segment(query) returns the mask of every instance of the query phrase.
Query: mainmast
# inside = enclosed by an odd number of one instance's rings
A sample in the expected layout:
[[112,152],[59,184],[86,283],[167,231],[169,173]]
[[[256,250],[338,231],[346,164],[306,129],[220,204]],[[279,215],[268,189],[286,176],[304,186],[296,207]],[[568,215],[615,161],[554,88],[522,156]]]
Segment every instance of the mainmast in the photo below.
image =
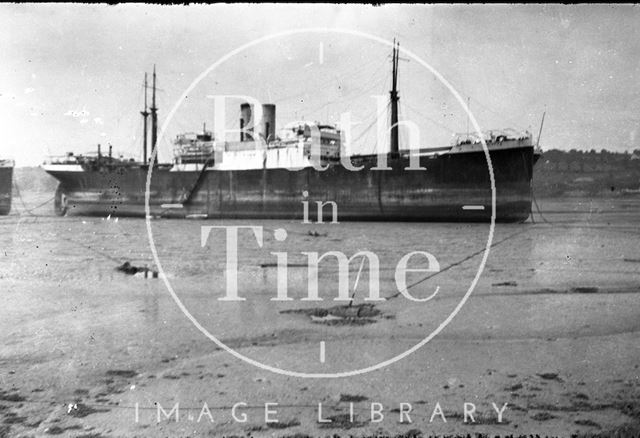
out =
[[536,149],[540,148],[539,147],[539,143],[542,131],[543,126],[546,113],[546,110],[543,114],[540,128],[537,141],[536,144]]
[[147,120],[150,113],[149,113],[147,105],[147,87],[148,89],[147,80],[147,74],[145,71],[144,88],[144,110],[140,112],[143,117],[143,163],[146,164],[148,163],[147,152],[147,135],[148,131],[147,124]]
[[[157,112],[158,108],[156,106],[156,75],[155,64],[154,66],[152,84],[152,106],[150,107],[152,127],[151,128],[151,139],[152,155],[154,150],[156,150],[157,146]],[[156,153],[155,159],[152,165],[157,161],[158,158]]]
[[390,142],[390,149],[391,155],[396,156],[399,154],[398,125],[398,104],[399,98],[397,88],[398,62],[399,54],[399,41],[397,44],[394,38],[394,43],[392,61],[392,88],[390,92],[391,110],[391,119]]

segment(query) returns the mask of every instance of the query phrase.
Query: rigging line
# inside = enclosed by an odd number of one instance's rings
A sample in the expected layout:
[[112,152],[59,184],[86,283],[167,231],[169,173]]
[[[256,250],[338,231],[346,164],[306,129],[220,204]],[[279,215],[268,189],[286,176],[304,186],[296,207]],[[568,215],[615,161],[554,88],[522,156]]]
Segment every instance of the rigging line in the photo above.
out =
[[376,114],[377,108],[373,108],[361,117],[359,122],[357,123],[360,125],[367,124],[367,125],[376,120]]
[[482,103],[482,101],[478,99],[474,96],[466,92],[465,88],[455,81],[448,78],[448,80],[452,86],[457,89],[462,91],[463,94],[469,98],[473,99],[475,104],[497,116],[501,119],[514,125],[516,128],[524,130],[525,128],[518,122],[514,119],[510,117],[506,117],[502,114],[499,113]]
[[[369,137],[372,133],[371,129],[374,124],[377,124],[382,113],[386,111],[387,115],[385,123],[385,127],[389,127],[389,109],[390,103],[388,103],[386,107],[378,114],[378,117],[374,118],[368,127],[365,128],[360,134],[353,142],[354,144],[361,139],[366,135],[365,140],[369,140]],[[381,152],[380,149],[383,145],[379,145],[376,138],[369,143],[373,144],[372,154],[376,154]],[[370,142],[364,141],[363,142],[366,148],[366,144]]]
[[381,84],[385,82],[389,78],[390,74],[390,72],[385,68],[379,68],[375,69],[373,74],[368,77],[369,78],[373,77],[373,81],[367,81],[367,82],[375,84],[376,87]]
[[457,132],[441,122],[438,121],[426,115],[420,111],[405,102],[402,105],[414,112],[419,116],[436,125],[440,126],[440,127],[445,129],[451,133],[456,134]]
[[503,114],[497,112],[474,97],[469,95],[466,97],[474,99],[474,104],[478,105],[483,109],[489,112],[503,120],[513,125],[517,128],[522,130],[527,129],[514,119],[510,117],[507,117]]
[[[352,77],[358,75],[362,73],[367,69],[373,66],[378,60],[373,58],[368,62],[361,65],[356,70],[351,72],[350,75]],[[334,81],[340,85],[340,80],[339,75],[335,74],[326,80],[318,84],[313,85],[319,89],[326,88],[327,85]],[[298,97],[308,94],[308,91],[304,91],[299,93],[294,94],[280,98],[273,101],[274,104],[280,103],[284,101],[291,100]],[[376,69],[377,72],[380,69]]]
[[503,120],[511,124],[516,128],[522,130],[526,130],[526,128],[514,119],[510,117],[507,117],[502,114],[499,113],[485,105],[481,102],[476,100],[474,103],[478,105],[482,108]]
[[[303,91],[283,97],[274,100],[272,103],[277,104],[281,103],[285,101],[292,100],[308,94],[308,91]],[[330,83],[334,81],[339,84],[339,79],[337,74],[335,74],[319,84],[315,84],[313,85],[319,89],[323,89],[327,87]]]
[[[167,131],[162,139],[162,143],[159,144],[158,153],[158,157],[161,152],[165,153],[171,157],[173,152],[174,146],[174,140]],[[191,126],[187,126],[184,121],[178,118],[174,118],[171,123],[176,127],[179,135],[181,133],[196,132],[191,130]]]
[[309,111],[311,113],[322,110],[329,105],[336,105],[340,103],[344,102],[348,100],[353,100],[353,95],[359,95],[368,94],[377,89],[382,82],[383,82],[384,78],[378,78],[378,80],[373,83],[365,90],[359,89],[348,95],[345,95],[338,99],[325,102],[325,103],[318,107]]
[[364,94],[368,94],[377,89],[387,78],[380,76],[375,80],[374,80],[368,88],[364,89],[361,87],[357,88],[354,92],[334,100],[330,100],[316,107],[306,110],[310,115],[317,112],[322,110],[330,105],[336,105],[344,102],[349,100],[353,100],[353,96],[357,95],[360,96]]
[[383,81],[383,84],[385,84],[385,92],[389,92],[388,91],[391,87],[390,83],[391,81],[391,73],[390,71],[386,71]]
[[358,130],[358,134],[351,142],[351,146],[353,146],[353,150],[350,151],[352,155],[356,153],[355,147],[357,142],[358,142],[366,135],[368,135],[368,131],[373,124],[375,123],[376,119],[376,108],[370,110],[366,115],[362,117],[362,123],[369,122],[367,127],[362,130]]
[[[398,144],[399,149],[406,150],[410,149],[410,144],[408,145],[409,147],[407,147],[407,141],[406,135],[401,135],[400,128],[402,127],[398,126],[399,138],[399,146]],[[399,123],[404,120],[403,114],[402,107],[401,105],[398,105],[398,117]]]
[[[135,129],[134,136],[135,138],[130,139],[128,148],[132,151],[139,149],[138,146],[139,143],[142,138],[143,132],[143,125],[142,127],[140,123],[135,124],[137,125]],[[140,161],[142,161],[143,157],[142,158],[142,154],[139,150],[133,154],[136,156],[140,155]]]
[[375,57],[370,57],[368,61],[359,65],[355,70],[350,71],[350,76],[357,79],[357,76],[361,75],[369,70],[373,69],[374,72],[385,71],[387,70],[386,65],[387,61],[385,60],[387,59],[381,60]]
[[380,79],[376,81],[376,87],[380,87],[381,89],[384,85],[384,91],[385,95],[387,94],[389,89],[392,88],[387,84],[390,82],[391,76],[391,72],[387,71],[386,71],[384,75],[380,77]]
[[390,105],[390,101],[385,108],[378,112],[378,115],[371,122],[360,134],[360,135],[353,140],[352,141],[354,144],[362,138],[373,126],[379,119],[383,112],[388,112],[389,107]]
[[[192,129],[193,127],[189,125],[189,126],[183,121],[182,120],[178,118],[174,118],[172,121],[176,129],[179,133],[185,133],[194,132]],[[166,134],[163,138],[166,140],[169,138]]]
[[[363,122],[368,121],[371,117],[375,117],[378,110],[376,105],[363,105],[362,108],[369,108],[369,110],[367,111],[359,118],[361,122]],[[388,101],[387,104],[388,106]]]
[[[144,89],[144,84],[139,85],[139,91],[137,96],[135,96],[135,100],[132,98],[129,105],[126,107],[126,111],[119,111],[120,115],[116,120],[116,129],[121,132],[128,133],[134,132],[135,139],[129,138],[125,146],[124,145],[125,151],[118,151],[126,156],[127,155],[131,156],[132,154],[137,157],[140,152],[138,147],[138,141],[143,137],[141,137],[143,129],[137,117],[126,117],[124,123],[122,122],[123,114],[139,114],[140,102],[142,101]],[[133,108],[131,112],[129,112],[129,108]],[[135,105],[135,111],[133,109]]]
[[372,86],[366,91],[370,92],[374,89],[384,88],[383,94],[388,94],[388,90],[390,87],[388,84],[390,81],[391,72],[387,71],[383,71],[385,73],[380,75],[372,81],[371,80]]
[[408,104],[406,101],[401,104],[404,106],[415,113],[419,116],[434,124],[439,126],[443,128],[452,133],[455,133],[456,131],[439,121],[429,116],[428,116],[423,112],[412,105]]

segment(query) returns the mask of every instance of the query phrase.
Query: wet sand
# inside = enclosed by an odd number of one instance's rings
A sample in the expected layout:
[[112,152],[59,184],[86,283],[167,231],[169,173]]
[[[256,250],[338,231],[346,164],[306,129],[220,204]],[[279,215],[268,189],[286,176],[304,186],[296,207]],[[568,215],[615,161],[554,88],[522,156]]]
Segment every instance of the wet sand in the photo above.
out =
[[[538,214],[535,223],[496,226],[494,245],[476,288],[457,316],[431,342],[397,363],[371,373],[336,379],[306,379],[276,374],[245,363],[212,343],[184,316],[160,280],[125,276],[114,268],[125,261],[153,267],[143,220],[50,216],[49,205],[20,216],[20,203],[10,217],[1,218],[0,289],[4,298],[0,314],[0,436],[144,437],[171,436],[348,436],[487,433],[555,435],[640,432],[639,346],[640,312],[640,199],[606,200],[538,200],[546,221]],[[376,224],[306,225],[290,222],[264,221],[265,245],[259,250],[249,236],[240,239],[239,292],[248,303],[222,303],[217,300],[223,281],[224,256],[213,241],[203,249],[200,244],[200,226],[221,224],[213,221],[154,221],[153,229],[163,267],[183,303],[206,328],[239,353],[269,365],[297,371],[336,372],[369,366],[407,350],[436,328],[458,303],[477,271],[489,228],[482,224]],[[369,282],[363,274],[352,310],[335,310],[340,303],[327,299],[319,303],[299,301],[306,292],[302,250],[341,250],[348,255],[365,248],[377,252],[381,261],[381,295],[389,299],[366,308],[363,298]],[[394,264],[405,252],[426,249],[438,257],[443,272],[410,290],[423,298],[440,285],[442,291],[429,303],[410,303],[393,289]],[[294,301],[273,303],[277,275],[269,252],[277,249],[289,252],[289,292]],[[320,296],[335,296],[336,284],[332,269],[320,269]],[[179,419],[157,421],[158,404],[168,413],[179,402]],[[279,248],[267,230],[287,228],[289,238]],[[475,422],[464,422],[464,402],[476,404]],[[279,403],[269,408],[279,423],[265,423],[265,403]],[[45,201],[44,195],[24,194],[28,206]],[[382,405],[382,422],[371,422],[371,407],[378,408]],[[247,413],[243,424],[232,418],[232,406],[238,403],[237,416]],[[506,406],[500,423],[492,404]],[[319,361],[320,342],[325,342],[325,363]],[[399,414],[411,404],[410,422]],[[353,263],[350,276],[352,285],[359,263]],[[324,421],[318,422],[318,404]]]

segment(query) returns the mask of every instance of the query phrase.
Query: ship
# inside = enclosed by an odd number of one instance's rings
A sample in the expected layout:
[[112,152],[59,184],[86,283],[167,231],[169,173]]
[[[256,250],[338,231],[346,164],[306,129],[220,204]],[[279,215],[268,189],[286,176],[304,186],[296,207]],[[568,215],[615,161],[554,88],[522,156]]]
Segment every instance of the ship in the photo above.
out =
[[12,194],[12,183],[14,163],[13,160],[4,159],[0,159],[0,215],[7,215],[11,212]]
[[[218,138],[204,126],[201,132],[178,134],[174,141],[174,156],[172,162],[160,163],[153,152],[157,145],[158,109],[156,103],[156,73],[153,69],[151,107],[147,106],[147,78],[145,74],[145,103],[143,112],[143,161],[113,156],[111,145],[107,154],[99,146],[96,154],[56,156],[44,162],[43,169],[59,181],[53,208],[58,215],[147,216],[162,218],[279,219],[322,222],[355,221],[490,221],[492,217],[492,193],[490,173],[483,140],[490,156],[495,184],[495,220],[501,222],[523,222],[531,215],[533,166],[541,154],[530,132],[506,129],[456,135],[449,145],[440,147],[399,149],[397,70],[400,46],[394,42],[392,56],[392,85],[389,95],[390,121],[388,151],[376,154],[344,154],[343,134],[337,126],[305,120],[289,122],[276,133],[276,106],[271,104],[262,105],[259,112],[252,104],[242,103],[240,109],[240,139],[232,141]],[[147,119],[151,116],[151,154],[147,149]],[[150,180],[148,210],[145,205],[147,174],[151,170],[152,176]]]

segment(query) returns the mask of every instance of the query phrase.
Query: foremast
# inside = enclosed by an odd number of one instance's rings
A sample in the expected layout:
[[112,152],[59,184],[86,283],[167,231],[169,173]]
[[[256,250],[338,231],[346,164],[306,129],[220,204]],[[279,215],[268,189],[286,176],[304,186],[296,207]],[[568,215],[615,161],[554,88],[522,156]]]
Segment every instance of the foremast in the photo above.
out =
[[147,137],[148,129],[147,120],[150,113],[148,110],[147,99],[147,90],[148,86],[147,79],[147,74],[145,71],[144,86],[144,110],[140,112],[143,117],[143,163],[146,164],[148,163],[147,150],[148,150],[147,141]]
[[139,113],[143,116],[143,164],[147,164],[156,165],[158,157],[156,153],[153,163],[149,163],[148,152],[148,145],[147,141],[148,127],[147,121],[149,116],[151,116],[151,155],[153,158],[153,153],[157,146],[157,113],[158,109],[156,105],[156,70],[154,65],[152,77],[152,98],[151,107],[148,107],[147,100],[147,91],[149,87],[147,80],[147,73],[145,73],[144,86],[144,110]]
[[[157,113],[158,109],[156,105],[156,69],[154,64],[152,84],[152,105],[150,109],[151,114],[152,128],[151,137],[152,149],[151,153],[154,158],[151,164],[154,165],[156,164],[158,159],[157,152]],[[155,151],[155,156],[153,155]]]
[[399,43],[394,38],[392,57],[392,88],[390,92],[391,118],[390,141],[390,151],[392,157],[397,157],[399,154],[398,121],[398,107],[399,97],[397,89],[398,64],[399,56]]

